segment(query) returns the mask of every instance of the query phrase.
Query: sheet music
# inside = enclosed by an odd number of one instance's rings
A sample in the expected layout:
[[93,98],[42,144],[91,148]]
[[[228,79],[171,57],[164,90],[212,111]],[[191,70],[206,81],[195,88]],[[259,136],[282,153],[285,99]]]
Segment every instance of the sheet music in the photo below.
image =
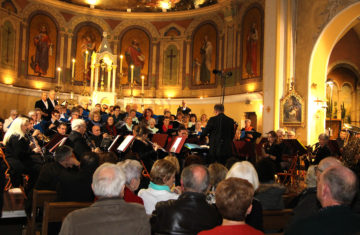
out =
[[64,145],[66,140],[67,140],[67,137],[64,137],[60,142],[59,146],[63,146]]
[[176,152],[177,149],[180,143],[181,143],[182,137],[177,137],[173,145],[170,150],[170,152]]
[[125,151],[127,147],[135,137],[131,135],[128,135],[120,145],[117,149],[119,151],[123,152]]
[[108,150],[109,152],[120,137],[120,135],[117,135],[111,145],[109,146]]

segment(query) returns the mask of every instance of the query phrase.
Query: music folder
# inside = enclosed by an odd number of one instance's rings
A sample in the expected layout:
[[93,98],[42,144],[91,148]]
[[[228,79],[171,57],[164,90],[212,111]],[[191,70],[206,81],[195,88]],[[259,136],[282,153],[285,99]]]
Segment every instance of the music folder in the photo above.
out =
[[48,142],[50,143],[48,143],[44,146],[47,150],[51,149],[61,141],[65,136],[58,134],[57,134]]
[[165,147],[168,136],[167,134],[154,134],[151,140],[153,143],[157,143],[160,146],[164,148]]
[[176,137],[175,138],[173,141],[169,150],[169,152],[175,153],[179,154],[186,140],[186,138],[184,137],[178,137],[180,136]]
[[122,135],[117,135],[112,142],[108,148],[108,152],[115,151],[115,150],[119,145],[119,143],[118,142],[121,136]]
[[134,139],[136,137],[132,135],[127,135],[129,136],[126,136],[122,143],[121,143],[117,149],[117,151],[121,152],[125,152]]
[[62,146],[63,146],[68,138],[69,137],[63,137],[60,141],[53,146],[49,151],[50,153],[54,151],[57,147]]

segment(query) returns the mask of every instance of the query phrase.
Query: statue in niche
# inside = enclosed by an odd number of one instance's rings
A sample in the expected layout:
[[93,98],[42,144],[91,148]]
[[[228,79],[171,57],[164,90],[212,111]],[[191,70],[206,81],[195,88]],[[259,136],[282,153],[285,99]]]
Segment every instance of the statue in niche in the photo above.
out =
[[12,25],[9,21],[6,21],[3,26],[2,33],[2,41],[1,54],[2,60],[1,58],[2,65],[11,67],[14,67],[14,63],[15,45],[15,31]]
[[203,40],[202,45],[200,49],[201,58],[200,73],[200,79],[201,83],[205,84],[209,84],[210,82],[212,59],[212,45],[210,41],[208,41],[208,37],[209,36],[205,35]]
[[39,33],[33,39],[35,47],[35,55],[32,56],[30,65],[34,72],[38,74],[40,76],[46,75],[49,67],[49,56],[52,56],[52,44],[50,38],[48,34],[48,27],[44,24],[43,23],[40,27]]
[[139,46],[139,42],[135,39],[131,40],[131,44],[128,48],[125,53],[126,60],[128,65],[128,78],[129,84],[131,81],[131,65],[134,65],[133,78],[135,85],[140,85],[141,83],[141,70],[143,69],[145,61],[145,56],[142,52]]
[[248,74],[249,77],[256,77],[258,76],[257,71],[257,61],[258,33],[257,27],[255,22],[254,22],[249,30],[246,43],[246,50],[247,48],[246,55],[246,70]]

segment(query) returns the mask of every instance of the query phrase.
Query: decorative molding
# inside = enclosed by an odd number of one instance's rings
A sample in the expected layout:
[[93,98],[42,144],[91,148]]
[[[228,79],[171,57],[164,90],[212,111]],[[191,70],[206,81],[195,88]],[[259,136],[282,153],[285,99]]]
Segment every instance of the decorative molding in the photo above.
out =
[[35,3],[31,3],[25,7],[22,13],[22,16],[25,21],[27,21],[30,16],[35,12],[40,11],[44,11],[48,13],[49,15],[53,16],[56,21],[57,21],[56,24],[58,24],[59,28],[59,32],[60,30],[60,28],[65,26],[66,25],[66,21],[62,15],[58,10],[46,5],[42,4]]
[[185,28],[175,23],[170,23],[170,24],[159,30],[161,37],[167,37],[167,38],[171,36],[165,36],[165,34],[168,30],[172,28],[176,28],[180,33],[181,34],[177,37],[183,37],[185,34]]
[[124,30],[130,28],[128,27],[137,26],[145,29],[150,33],[150,37],[154,40],[159,38],[160,36],[160,34],[156,27],[148,21],[144,20],[125,20],[118,24],[112,32],[112,35],[117,36],[118,36],[123,33]]
[[190,24],[187,28],[184,34],[186,36],[192,38],[193,34],[195,31],[195,29],[199,27],[199,25],[206,21],[211,22],[212,22],[215,24],[218,31],[218,35],[220,36],[223,35],[224,31],[224,22],[218,14],[214,14],[212,15],[208,15],[197,17]]
[[77,26],[78,25],[83,22],[91,22],[97,25],[102,28],[102,30],[108,33],[108,35],[110,35],[112,31],[110,26],[109,25],[103,18],[91,16],[92,15],[77,15],[70,20],[67,25],[68,28],[71,29],[72,33],[74,33],[74,31]]

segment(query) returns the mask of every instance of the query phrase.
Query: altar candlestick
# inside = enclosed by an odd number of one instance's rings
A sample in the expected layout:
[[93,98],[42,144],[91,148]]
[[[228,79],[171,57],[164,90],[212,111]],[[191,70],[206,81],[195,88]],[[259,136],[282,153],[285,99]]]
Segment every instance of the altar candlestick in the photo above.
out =
[[73,100],[74,96],[74,92],[71,91],[70,95],[70,99]]
[[142,82],[142,84],[141,93],[144,94],[144,76],[141,76]]
[[85,56],[85,73],[87,69],[88,59],[88,53],[89,53],[86,49]]
[[74,77],[75,69],[74,71],[75,63],[75,59],[72,59],[72,78],[74,78]]
[[58,74],[58,86],[60,86],[61,76],[61,68],[59,67],[57,68]]
[[134,65],[129,66],[131,67],[131,87],[133,84],[133,79],[134,69]]
[[123,55],[120,55],[120,77],[122,73],[122,65],[123,59]]

